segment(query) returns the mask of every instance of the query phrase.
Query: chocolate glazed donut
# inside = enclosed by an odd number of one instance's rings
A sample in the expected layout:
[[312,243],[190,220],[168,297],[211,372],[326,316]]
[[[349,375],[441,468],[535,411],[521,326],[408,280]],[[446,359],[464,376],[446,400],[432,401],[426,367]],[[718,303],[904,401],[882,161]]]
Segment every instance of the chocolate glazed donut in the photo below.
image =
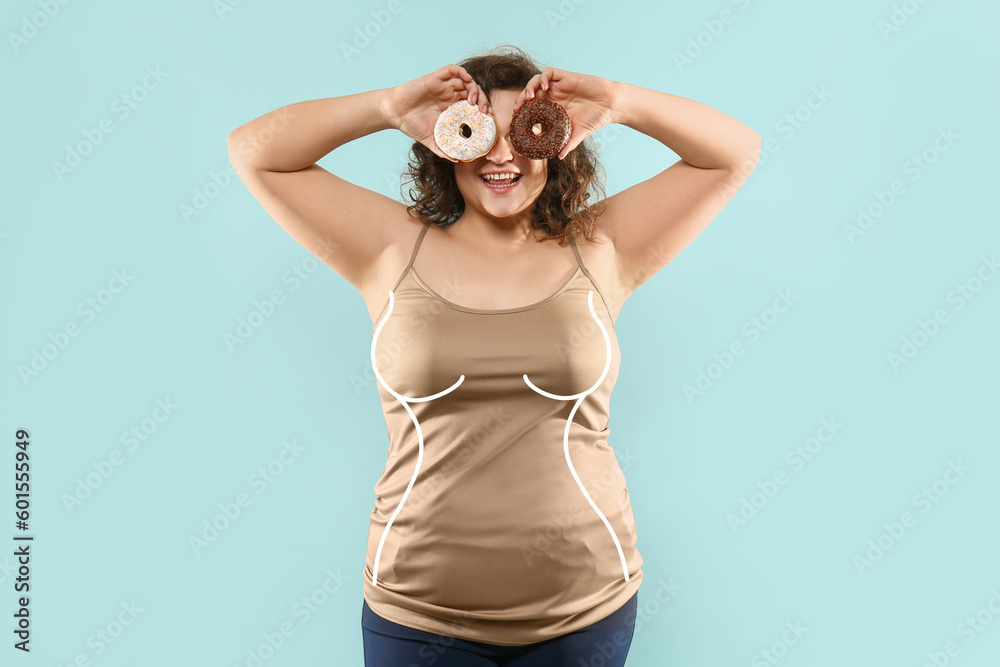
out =
[[[561,105],[546,99],[533,98],[523,103],[511,120],[510,141],[513,149],[526,158],[539,160],[556,157],[569,140],[571,134],[572,126],[568,113]],[[535,124],[540,124],[541,131],[538,135],[532,131]]]

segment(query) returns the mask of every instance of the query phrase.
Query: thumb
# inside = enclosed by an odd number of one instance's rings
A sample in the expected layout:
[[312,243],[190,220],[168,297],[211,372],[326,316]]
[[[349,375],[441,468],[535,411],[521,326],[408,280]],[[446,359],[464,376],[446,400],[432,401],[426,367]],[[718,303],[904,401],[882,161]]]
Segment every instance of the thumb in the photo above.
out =
[[436,142],[432,142],[431,150],[438,156],[453,163],[453,164],[458,162],[458,160],[447,155],[437,146]]
[[563,149],[557,155],[558,159],[563,160],[567,154],[576,148],[588,134],[580,130],[578,126],[574,124],[572,128],[570,137]]

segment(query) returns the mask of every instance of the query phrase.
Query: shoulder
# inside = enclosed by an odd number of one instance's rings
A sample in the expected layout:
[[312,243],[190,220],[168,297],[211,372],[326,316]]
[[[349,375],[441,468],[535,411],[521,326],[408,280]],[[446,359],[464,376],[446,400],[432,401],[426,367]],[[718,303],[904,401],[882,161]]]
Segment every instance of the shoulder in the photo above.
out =
[[392,289],[406,268],[413,250],[424,229],[435,226],[434,223],[413,217],[404,212],[402,216],[390,221],[382,221],[390,228],[383,247],[383,252],[373,267],[360,291],[366,302],[371,306],[382,298],[388,291]]
[[385,250],[377,272],[379,282],[395,281],[408,264],[410,257],[422,234],[427,235],[434,232],[430,228],[436,226],[434,223],[404,214],[403,219],[395,223],[394,228],[385,246]]
[[601,224],[600,217],[591,232],[592,241],[580,235],[574,237],[585,267],[592,276],[607,304],[613,320],[617,319],[625,298],[620,281],[614,245],[606,230]]
[[605,228],[601,226],[599,218],[590,233],[591,239],[586,238],[578,232],[572,236],[578,249],[588,268],[591,262],[602,262],[614,257],[614,246]]

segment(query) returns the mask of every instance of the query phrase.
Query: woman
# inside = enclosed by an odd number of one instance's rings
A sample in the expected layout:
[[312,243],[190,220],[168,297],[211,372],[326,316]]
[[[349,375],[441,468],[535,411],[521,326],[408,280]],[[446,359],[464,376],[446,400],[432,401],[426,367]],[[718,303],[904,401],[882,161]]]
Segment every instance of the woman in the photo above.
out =
[[[366,666],[623,665],[634,630],[642,563],[625,479],[609,441],[609,403],[621,360],[613,325],[626,298],[686,247],[722,209],[756,164],[761,140],[756,131],[702,103],[632,85],[554,68],[541,69],[521,50],[509,48],[478,56],[392,88],[292,104],[253,120],[229,134],[230,160],[253,195],[292,237],[360,290],[373,322],[372,360],[391,444],[370,520],[362,613]],[[410,206],[344,181],[314,163],[329,152],[353,139],[394,127],[412,139]],[[600,187],[589,135],[611,122],[623,124],[659,140],[683,158],[664,171],[607,199],[588,201]],[[547,98],[565,107],[574,126],[568,143],[556,158],[532,161],[514,152],[509,141],[510,120],[526,99]],[[494,116],[500,132],[489,154],[467,163],[448,158],[435,143],[433,130],[440,111],[463,98]],[[517,182],[501,188],[492,180],[503,175]]]

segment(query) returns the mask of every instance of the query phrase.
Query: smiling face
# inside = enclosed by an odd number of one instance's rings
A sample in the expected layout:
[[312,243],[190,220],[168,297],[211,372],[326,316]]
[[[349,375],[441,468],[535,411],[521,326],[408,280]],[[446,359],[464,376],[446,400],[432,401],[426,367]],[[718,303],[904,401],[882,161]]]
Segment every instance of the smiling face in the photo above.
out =
[[[546,184],[548,160],[530,160],[513,151],[509,142],[509,134],[514,102],[520,91],[516,90],[492,90],[489,97],[489,102],[498,127],[498,136],[493,148],[484,156],[468,162],[454,163],[456,182],[466,204],[466,210],[463,216],[472,213],[494,218],[505,218],[532,214],[536,200]],[[498,175],[512,176],[516,181],[500,181],[492,180]],[[504,184],[499,187],[487,183]]]

